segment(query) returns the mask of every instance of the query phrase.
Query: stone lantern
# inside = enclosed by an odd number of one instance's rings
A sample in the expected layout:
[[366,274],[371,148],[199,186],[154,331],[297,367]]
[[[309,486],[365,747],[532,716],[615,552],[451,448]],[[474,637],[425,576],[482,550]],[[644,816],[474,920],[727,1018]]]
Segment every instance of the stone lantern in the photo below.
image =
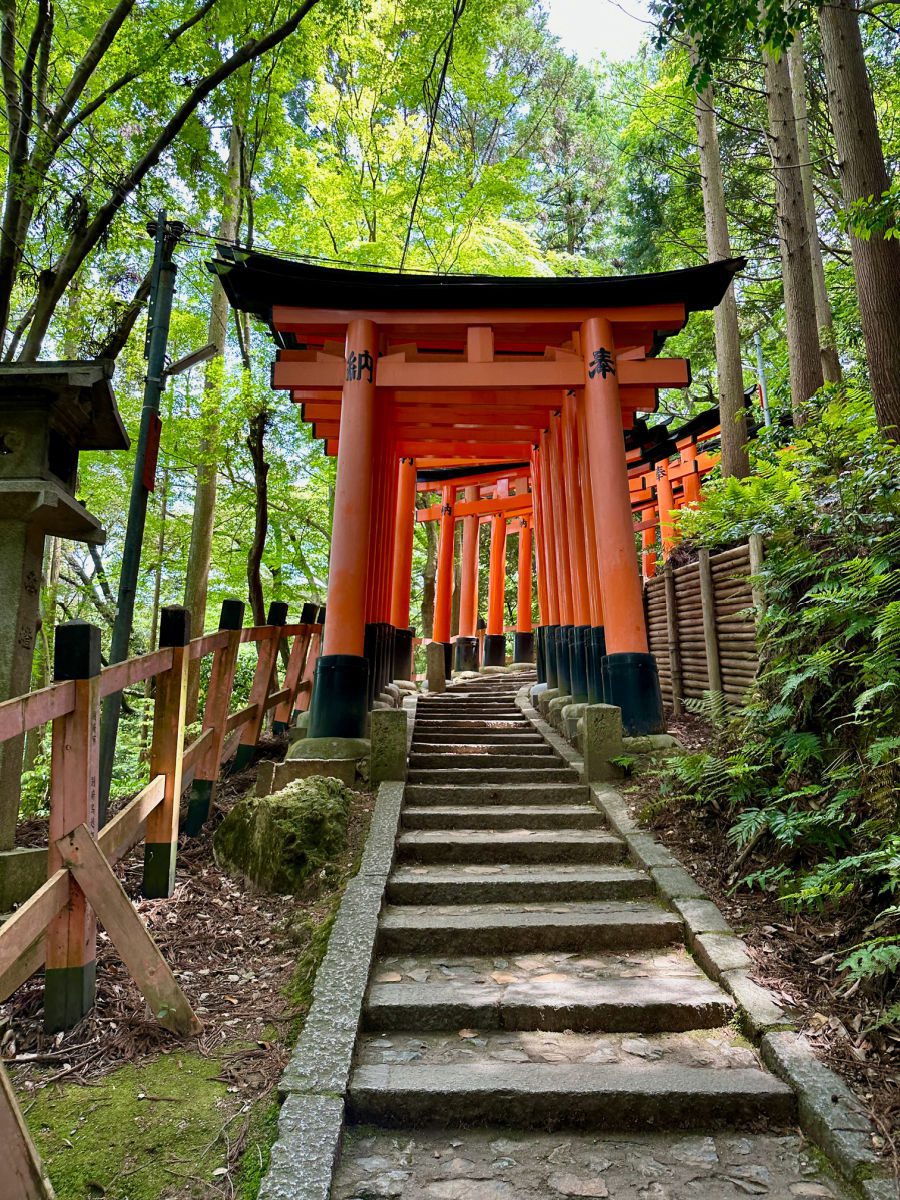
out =
[[[91,362],[66,361],[0,365],[0,702],[31,690],[33,652],[40,619],[40,592],[45,534],[100,545],[106,537],[98,521],[75,497],[79,451],[128,449],[129,441],[120,419],[110,381],[114,365],[110,359]],[[22,738],[0,744],[0,913],[19,897],[13,876],[19,874],[18,864],[7,853],[13,848],[20,793]]]

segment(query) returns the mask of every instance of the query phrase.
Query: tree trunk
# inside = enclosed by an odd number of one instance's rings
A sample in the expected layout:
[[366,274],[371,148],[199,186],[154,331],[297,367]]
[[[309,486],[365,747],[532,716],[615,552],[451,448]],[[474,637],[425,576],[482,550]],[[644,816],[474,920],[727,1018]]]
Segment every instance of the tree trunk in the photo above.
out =
[[265,434],[269,417],[268,409],[263,408],[251,418],[246,443],[250,453],[253,467],[255,498],[255,515],[253,536],[247,560],[248,595],[255,625],[264,625],[266,615],[261,573],[261,567],[268,528],[268,501],[267,478],[269,466],[265,459]]
[[[820,9],[819,17],[830,114],[834,132],[844,205],[873,196],[877,199],[888,189],[889,183],[864,56],[857,12],[850,0],[836,0]],[[900,243],[874,232],[868,240],[851,236],[850,241],[872,393],[878,424],[896,439],[900,428]]]
[[799,166],[800,161],[789,71],[786,56],[777,60],[769,54],[764,54],[769,131],[768,138],[774,176],[778,238],[782,268],[792,407],[795,423],[803,422],[805,402],[823,385],[823,375],[818,338],[810,246],[810,232],[807,225],[806,208]]
[[[749,474],[746,418],[737,305],[732,282],[715,311],[716,356],[720,414],[723,476],[742,478]],[[726,211],[723,180],[712,88],[708,86],[697,98],[695,108],[708,255],[710,262],[730,258],[732,254]]]
[[[197,637],[204,632],[205,626],[217,489],[219,406],[228,318],[228,301],[219,280],[214,280],[207,339],[207,343],[216,346],[217,356],[206,366],[201,407],[201,423],[203,431],[200,442],[190,546],[186,572],[184,605],[191,611],[191,626]],[[246,101],[236,101],[229,141],[229,154],[223,194],[219,236],[223,241],[234,241],[237,233],[241,179],[241,162],[243,147],[243,126],[246,119]],[[196,719],[199,693],[200,661],[190,663],[186,718],[189,724]]]
[[798,33],[788,51],[788,61],[796,126],[801,180],[805,204],[807,225],[810,235],[809,242],[818,336],[824,380],[840,384],[842,373],[836,343],[831,306],[827,290],[821,247],[818,234],[810,145],[806,79],[802,35]]
[[432,637],[434,613],[436,571],[437,549],[436,522],[424,522],[426,541],[426,558],[423,574],[423,588],[421,610],[421,620],[422,636],[428,638]]

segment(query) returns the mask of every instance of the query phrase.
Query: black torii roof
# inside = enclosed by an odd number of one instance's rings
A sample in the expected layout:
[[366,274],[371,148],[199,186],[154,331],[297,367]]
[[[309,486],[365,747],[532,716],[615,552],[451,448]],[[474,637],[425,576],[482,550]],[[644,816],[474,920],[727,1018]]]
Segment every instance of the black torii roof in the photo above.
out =
[[734,258],[688,268],[652,274],[611,276],[547,277],[514,277],[479,275],[425,275],[327,267],[220,244],[217,258],[207,266],[219,279],[233,307],[254,314],[271,326],[273,305],[364,310],[448,310],[474,308],[622,307],[683,302],[688,313],[715,308],[736,274],[747,264],[745,258]]

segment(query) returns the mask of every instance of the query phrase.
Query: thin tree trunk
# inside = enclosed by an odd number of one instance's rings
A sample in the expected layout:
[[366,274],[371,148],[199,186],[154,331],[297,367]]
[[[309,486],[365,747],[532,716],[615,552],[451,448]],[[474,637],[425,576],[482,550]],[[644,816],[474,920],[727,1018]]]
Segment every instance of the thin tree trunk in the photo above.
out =
[[250,453],[253,467],[255,498],[255,511],[254,530],[247,561],[248,592],[254,624],[260,625],[265,623],[265,606],[261,575],[261,567],[268,527],[268,499],[267,478],[269,466],[265,459],[265,434],[269,417],[268,409],[263,408],[250,419],[246,443]]
[[[878,199],[890,186],[865,61],[856,8],[850,0],[833,0],[818,10],[830,114],[835,138],[844,206],[873,196]],[[869,239],[850,238],[862,325],[877,423],[896,440],[900,429],[900,242],[874,232]]]
[[822,386],[823,376],[818,337],[810,247],[810,232],[807,225],[806,208],[799,166],[800,161],[789,71],[786,56],[778,59],[764,53],[766,91],[769,127],[768,137],[774,176],[777,224],[784,288],[784,297],[792,406],[795,423],[803,422],[805,402]]
[[[716,357],[720,414],[723,475],[743,478],[749,473],[746,416],[737,303],[732,282],[715,312]],[[708,255],[710,262],[730,258],[732,253],[726,211],[723,179],[712,88],[708,86],[697,98],[695,108]]]
[[[186,573],[184,605],[191,611],[191,625],[197,637],[204,632],[205,626],[216,502],[219,413],[222,377],[228,318],[228,301],[221,284],[214,280],[207,343],[216,346],[217,356],[206,366],[201,404],[201,435],[190,545]],[[223,192],[219,237],[225,242],[236,239],[240,203],[241,163],[243,148],[243,127],[246,120],[246,90],[244,98],[236,101],[229,141],[229,155]],[[186,714],[188,723],[196,719],[199,693],[200,662],[194,661],[189,670]]]
[[796,126],[799,158],[799,167],[806,211],[807,226],[810,233],[809,242],[819,345],[824,379],[829,382],[840,383],[843,377],[836,345],[832,310],[827,290],[822,253],[818,233],[810,145],[806,77],[802,36],[799,32],[788,50],[788,61]]

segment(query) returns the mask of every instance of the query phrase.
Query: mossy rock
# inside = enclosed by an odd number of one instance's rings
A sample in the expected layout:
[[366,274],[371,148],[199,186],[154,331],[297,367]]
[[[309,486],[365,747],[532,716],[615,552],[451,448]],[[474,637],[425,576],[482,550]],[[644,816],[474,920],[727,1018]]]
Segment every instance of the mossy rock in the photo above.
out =
[[279,791],[267,796],[247,796],[234,806],[214,834],[213,845],[216,863],[229,873],[245,878],[260,890],[282,894],[298,893],[307,879],[321,867],[332,862],[346,849],[351,793],[338,779],[314,776],[292,782]]

